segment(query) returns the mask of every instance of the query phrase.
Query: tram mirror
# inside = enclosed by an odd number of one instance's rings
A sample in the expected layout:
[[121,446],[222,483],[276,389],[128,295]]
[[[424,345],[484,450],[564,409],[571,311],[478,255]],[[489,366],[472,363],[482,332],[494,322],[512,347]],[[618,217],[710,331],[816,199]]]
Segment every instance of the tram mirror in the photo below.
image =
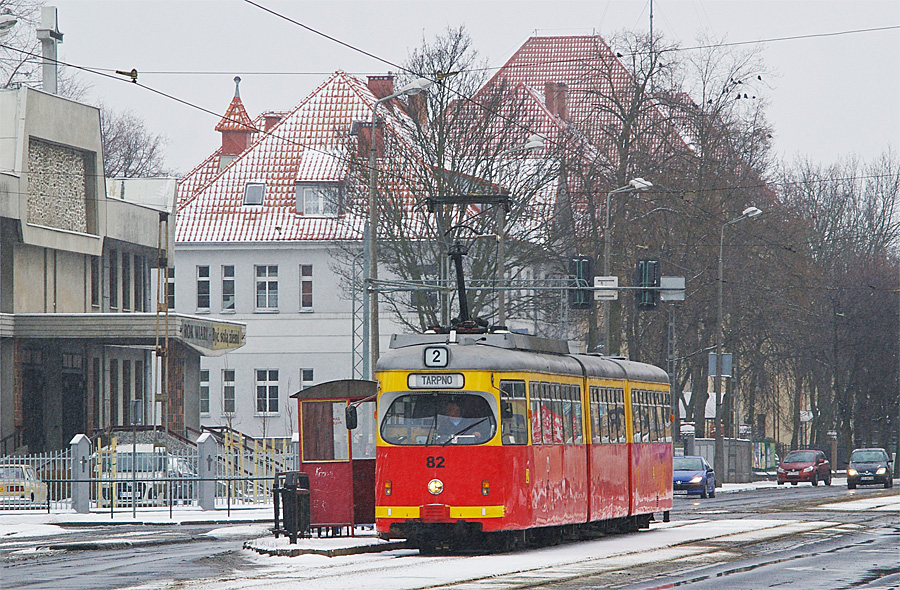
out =
[[348,430],[352,430],[357,428],[358,422],[357,410],[356,406],[348,405],[345,409],[345,420],[346,426]]
[[501,401],[501,414],[503,419],[511,419],[514,415],[511,401]]

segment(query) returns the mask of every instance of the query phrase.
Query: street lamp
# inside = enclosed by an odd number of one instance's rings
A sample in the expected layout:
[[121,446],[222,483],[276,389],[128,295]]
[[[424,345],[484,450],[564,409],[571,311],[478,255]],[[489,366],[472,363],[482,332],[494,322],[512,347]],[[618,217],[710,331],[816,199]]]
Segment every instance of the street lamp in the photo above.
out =
[[379,339],[378,297],[375,283],[377,279],[377,251],[376,247],[378,222],[376,200],[376,181],[377,181],[375,128],[378,106],[382,103],[398,97],[418,94],[427,90],[434,83],[426,78],[418,78],[395,93],[376,100],[373,106],[371,116],[369,162],[369,186],[367,232],[365,247],[365,266],[364,311],[364,325],[364,355],[363,372],[366,379],[374,378],[374,367],[379,355],[380,344]]
[[0,37],[4,36],[16,25],[17,21],[15,17],[10,14],[2,14],[0,17]]
[[[639,177],[633,179],[626,185],[611,191],[607,194],[605,206],[606,213],[604,231],[604,251],[603,272],[604,276],[609,276],[610,272],[609,266],[610,248],[610,197],[614,194],[629,192],[636,192],[648,190],[654,185],[650,182]],[[604,354],[609,356],[610,338],[609,333],[610,327],[609,316],[610,304],[608,300],[603,300],[603,306]]]
[[[495,279],[497,286],[497,325],[505,327],[506,319],[505,291],[501,287],[504,275],[505,257],[504,245],[506,214],[506,205],[497,207],[497,265],[495,275]],[[514,153],[537,150],[545,147],[545,138],[538,134],[531,134],[525,144],[500,152],[497,157],[498,159]]]
[[722,365],[722,347],[724,334],[723,313],[723,269],[724,231],[727,226],[744,220],[754,218],[760,215],[762,211],[756,207],[752,206],[745,209],[740,216],[723,224],[720,233],[720,245],[718,263],[718,273],[717,277],[718,283],[718,309],[716,333],[716,356],[714,385],[716,398],[715,431],[715,442],[714,469],[717,475],[716,480],[716,486],[720,488],[725,476],[724,453],[724,438],[722,414],[722,383],[721,379]]

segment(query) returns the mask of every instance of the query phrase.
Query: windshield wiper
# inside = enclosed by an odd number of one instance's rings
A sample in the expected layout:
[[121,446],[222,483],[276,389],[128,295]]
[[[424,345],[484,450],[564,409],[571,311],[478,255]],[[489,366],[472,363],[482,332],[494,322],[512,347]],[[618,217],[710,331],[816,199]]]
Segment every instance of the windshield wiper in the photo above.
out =
[[471,429],[489,419],[487,415],[481,419],[469,425],[457,432],[450,436],[441,446],[445,446],[451,442],[454,438],[461,435],[465,433]]

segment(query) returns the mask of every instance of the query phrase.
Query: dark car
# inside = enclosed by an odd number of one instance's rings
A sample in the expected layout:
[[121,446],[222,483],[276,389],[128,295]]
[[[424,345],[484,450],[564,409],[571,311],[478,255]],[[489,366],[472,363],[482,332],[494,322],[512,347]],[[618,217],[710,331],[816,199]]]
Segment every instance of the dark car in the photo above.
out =
[[702,456],[676,456],[673,460],[673,493],[678,494],[699,494],[701,498],[715,498],[715,490],[716,478],[714,470]]
[[809,482],[816,487],[820,481],[824,481],[825,485],[831,486],[832,476],[831,466],[822,451],[812,450],[793,450],[788,453],[777,470],[777,485],[782,485],[786,482],[796,485],[800,482]]
[[859,485],[870,485],[881,484],[886,488],[891,488],[893,484],[893,477],[890,458],[884,449],[878,448],[866,448],[864,449],[855,449],[851,454],[847,472],[847,483],[848,489],[854,489]]

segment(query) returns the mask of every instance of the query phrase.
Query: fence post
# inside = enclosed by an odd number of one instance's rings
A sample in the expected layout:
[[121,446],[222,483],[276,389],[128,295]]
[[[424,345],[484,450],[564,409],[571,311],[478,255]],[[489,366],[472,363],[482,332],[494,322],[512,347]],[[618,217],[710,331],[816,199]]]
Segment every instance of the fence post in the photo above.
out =
[[200,435],[197,440],[198,452],[198,472],[200,480],[198,487],[198,503],[202,510],[215,510],[216,483],[215,479],[217,472],[217,442],[213,435],[207,432]]
[[76,434],[70,443],[72,465],[71,463],[71,489],[72,509],[78,513],[88,513],[90,509],[90,480],[92,476],[90,457],[92,445],[90,439],[84,434]]

